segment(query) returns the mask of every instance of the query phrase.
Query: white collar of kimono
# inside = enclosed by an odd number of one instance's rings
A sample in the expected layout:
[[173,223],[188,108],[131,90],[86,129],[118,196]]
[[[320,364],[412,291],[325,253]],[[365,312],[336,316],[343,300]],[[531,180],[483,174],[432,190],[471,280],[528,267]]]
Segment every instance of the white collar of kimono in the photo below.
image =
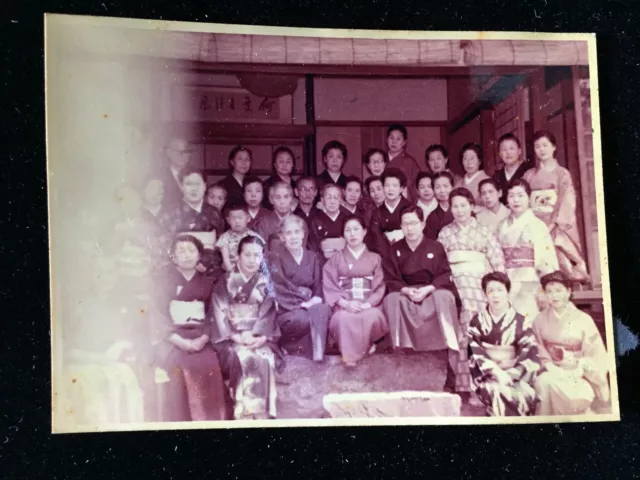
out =
[[478,225],[477,224],[477,220],[475,217],[471,217],[469,222],[468,224],[463,226],[456,221],[454,221],[455,225],[459,228],[464,230],[470,227]]
[[327,172],[331,178],[332,178],[334,182],[338,182],[337,181],[341,174],[341,172],[336,173],[330,172],[328,169]]
[[171,165],[170,168],[172,175],[176,181],[176,182],[180,184],[179,173],[180,175],[180,170]]
[[335,221],[338,217],[340,214],[339,210],[335,215],[330,215],[329,213],[325,212],[326,215],[333,221]]
[[388,204],[386,200],[385,200],[384,204],[387,209],[390,213],[393,213],[396,209],[400,203],[400,197],[394,207],[392,207]]
[[201,200],[197,206],[195,206],[185,201],[186,204],[191,208],[195,210],[199,213],[203,212],[202,211],[202,208],[204,203],[204,199],[202,200]]
[[570,301],[569,301],[564,311],[560,314],[550,305],[549,307],[552,317],[558,320],[562,319],[564,317],[574,311],[574,310],[578,308]]
[[366,247],[364,244],[363,244],[358,251],[353,250],[351,247],[347,246],[347,248],[353,257],[357,260],[358,260],[364,251]]
[[402,154],[403,152],[403,150],[402,150],[395,154],[392,154],[390,151],[388,155],[390,161],[396,158]]
[[434,196],[429,204],[425,204],[420,198],[417,202],[417,205],[422,207],[423,208],[427,208],[427,209],[431,208],[435,209],[437,206],[437,201]]
[[483,170],[479,170],[469,177],[468,174],[465,174],[464,179],[465,183],[471,183],[482,171]]
[[252,219],[256,219],[255,218],[259,212],[260,211],[260,207],[258,207],[254,210],[253,211],[250,207],[248,210],[250,215]]
[[531,209],[530,207],[529,209],[519,216],[521,217],[515,217],[512,213],[510,217],[511,221],[507,221],[507,225],[513,226],[517,226],[521,224],[521,223],[525,223],[529,221],[535,215]]

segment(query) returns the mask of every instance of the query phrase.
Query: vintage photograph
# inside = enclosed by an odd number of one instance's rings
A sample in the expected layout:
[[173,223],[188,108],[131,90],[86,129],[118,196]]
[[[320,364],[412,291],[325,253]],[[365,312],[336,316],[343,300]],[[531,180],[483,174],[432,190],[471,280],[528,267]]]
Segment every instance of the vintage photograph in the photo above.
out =
[[130,430],[300,426],[498,424],[619,421],[603,195],[597,88],[596,37],[590,34],[369,31],[263,27],[58,15],[45,15],[46,109],[51,282],[52,428],[54,433]]

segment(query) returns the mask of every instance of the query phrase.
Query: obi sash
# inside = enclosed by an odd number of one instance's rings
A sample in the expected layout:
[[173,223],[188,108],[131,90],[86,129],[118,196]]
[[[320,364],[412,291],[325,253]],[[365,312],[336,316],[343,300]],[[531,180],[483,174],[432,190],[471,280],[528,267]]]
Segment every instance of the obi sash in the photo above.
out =
[[228,321],[232,328],[236,331],[252,330],[258,318],[258,312],[259,306],[258,304],[238,303],[232,303],[229,305],[228,316]]
[[553,362],[558,366],[568,369],[572,369],[577,367],[577,362],[582,356],[582,346],[580,342],[575,342],[571,344],[551,342],[544,340],[543,343],[545,348],[549,353]]
[[350,293],[354,300],[365,300],[371,291],[373,276],[368,276],[364,277],[339,277],[339,286]]
[[184,301],[174,300],[170,302],[170,315],[172,320],[175,325],[198,325],[203,323],[205,319],[205,313],[204,302],[200,301]]
[[511,368],[515,365],[516,355],[515,347],[510,345],[494,345],[482,342],[482,346],[485,350],[490,359],[494,361],[500,368],[505,369]]
[[393,242],[404,239],[404,234],[401,228],[396,230],[386,231],[384,233],[387,238],[390,242]]
[[553,189],[548,189],[534,190],[531,195],[531,208],[537,215],[552,214],[558,199],[556,190],[552,188]]
[[503,251],[505,259],[506,269],[524,268],[535,268],[535,254],[533,246],[515,246],[513,247],[503,247]]
[[472,273],[479,273],[484,274],[486,271],[486,267],[487,259],[485,254],[483,253],[471,250],[455,250],[447,252],[447,256],[452,270],[455,274],[458,267],[465,272]]

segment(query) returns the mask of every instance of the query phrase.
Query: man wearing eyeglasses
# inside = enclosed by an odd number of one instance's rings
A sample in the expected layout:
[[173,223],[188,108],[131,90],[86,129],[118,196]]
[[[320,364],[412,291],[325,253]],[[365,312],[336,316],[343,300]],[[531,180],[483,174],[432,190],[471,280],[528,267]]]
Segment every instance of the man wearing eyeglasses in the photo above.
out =
[[164,184],[164,208],[172,208],[179,205],[183,196],[181,188],[180,174],[188,165],[190,161],[193,149],[189,142],[182,138],[175,137],[170,140],[165,149],[166,156],[169,161],[168,165],[162,167],[160,178]]

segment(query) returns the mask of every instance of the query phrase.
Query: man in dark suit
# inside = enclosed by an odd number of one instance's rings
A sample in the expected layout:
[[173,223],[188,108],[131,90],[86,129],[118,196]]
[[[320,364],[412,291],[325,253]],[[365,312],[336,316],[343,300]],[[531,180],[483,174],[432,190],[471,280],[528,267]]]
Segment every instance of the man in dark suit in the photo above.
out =
[[175,137],[170,140],[165,149],[165,154],[168,160],[168,164],[163,164],[156,170],[158,179],[162,181],[164,185],[164,197],[163,206],[167,209],[172,209],[180,204],[183,197],[181,187],[180,174],[188,165],[190,161],[193,149],[189,142],[182,138]]

